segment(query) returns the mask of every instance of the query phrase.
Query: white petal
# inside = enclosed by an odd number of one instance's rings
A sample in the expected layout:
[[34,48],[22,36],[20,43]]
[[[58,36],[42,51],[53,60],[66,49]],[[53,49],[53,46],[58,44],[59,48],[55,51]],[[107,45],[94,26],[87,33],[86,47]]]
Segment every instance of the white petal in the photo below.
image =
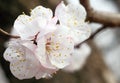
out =
[[47,34],[48,34],[55,31],[57,29],[56,25],[57,19],[56,17],[52,19],[43,27],[38,35],[38,38],[40,38],[46,35]]
[[52,18],[53,14],[51,9],[43,7],[44,6],[38,6],[31,11],[31,16],[35,18],[39,18],[37,17],[42,18],[49,20]]
[[25,42],[21,42],[21,44],[33,52],[36,52],[34,51],[38,48],[37,47],[34,43],[33,41],[23,41]]
[[73,36],[75,44],[76,44],[80,43],[84,41],[90,37],[91,33],[90,26],[89,28],[88,24],[84,24],[86,23],[83,24],[76,29],[72,28],[74,29],[71,29],[71,35]]
[[57,73],[55,72],[59,70],[57,69],[52,69],[43,67],[41,68],[40,69],[38,73],[37,73],[35,77],[36,79],[45,78],[51,78],[52,76],[52,74]]
[[56,69],[56,67],[55,67],[51,64],[47,55],[46,54],[46,41],[44,37],[42,37],[42,38],[38,40],[37,45],[38,46],[36,50],[35,49],[35,53],[42,66],[47,68]]
[[14,27],[17,32],[21,37],[22,39],[26,39],[27,37],[27,39],[32,36],[34,36],[39,32],[40,28],[39,29],[38,19],[34,19],[29,16],[25,15],[19,15],[21,16],[17,16],[19,17],[15,20]]
[[70,65],[69,65],[62,70],[65,70],[67,72],[73,72],[78,70],[82,68],[84,65],[91,52],[91,51],[90,47],[86,44],[84,44],[86,43],[82,44],[80,48],[76,49],[75,50],[72,54],[72,56],[70,57],[72,57]]
[[55,52],[51,53],[49,57],[52,64],[52,65],[56,66],[56,67],[61,69],[69,65],[70,61],[69,63],[70,54],[66,53],[64,52],[66,51],[56,51],[58,52],[54,51]]
[[36,50],[36,45],[32,43],[34,42],[30,41],[25,40],[27,41],[23,40],[25,41],[23,41],[19,39],[15,40],[16,39],[12,40],[11,40],[8,45],[8,47],[5,51],[4,54],[4,58],[9,61],[14,61],[19,60],[25,57],[24,54],[25,56],[26,50],[27,49],[31,50],[31,52],[34,52],[35,48]]
[[46,51],[48,51],[48,56],[50,60],[53,65],[59,68],[62,68],[68,65],[69,63],[70,54],[72,53],[74,46],[74,44],[72,39],[69,35],[68,36],[69,32],[68,28],[60,26],[59,26],[57,30],[53,33],[52,34],[50,42],[52,43],[47,47],[50,48]]
[[18,45],[14,46],[11,46],[6,49],[4,53],[4,58],[9,61],[15,61],[20,60],[24,58],[24,55],[25,53],[21,47],[22,46],[16,46]]
[[[34,77],[37,71],[36,71],[36,69],[33,67],[33,69],[28,66],[28,64],[26,62],[18,61],[17,62],[12,62],[12,63],[10,63],[10,69],[12,73],[15,77],[17,77],[18,79],[27,79],[27,78],[31,78]],[[36,66],[31,64],[31,66]],[[29,63],[30,64],[30,63]],[[37,67],[37,66],[36,67]]]
[[69,27],[76,27],[80,25],[82,23],[83,23],[86,17],[86,12],[83,6],[82,5],[78,5],[68,4],[66,7],[62,1],[57,7],[55,11],[55,16],[57,16],[61,24],[65,25]]
[[37,44],[37,50],[36,48],[35,53],[38,59],[41,63],[42,65],[46,64],[46,59],[47,57],[45,53],[46,49],[45,45],[46,43],[44,37],[40,39],[37,41],[38,46]]
[[4,58],[9,61],[10,61],[10,67],[11,71],[15,77],[19,78],[17,79],[22,79],[31,78],[35,76],[38,71],[39,63],[38,59],[36,57],[33,52],[29,49],[19,44],[18,45],[12,46],[7,49],[4,54]]
[[15,29],[16,28],[12,28],[11,33],[13,35],[19,36],[19,35]]

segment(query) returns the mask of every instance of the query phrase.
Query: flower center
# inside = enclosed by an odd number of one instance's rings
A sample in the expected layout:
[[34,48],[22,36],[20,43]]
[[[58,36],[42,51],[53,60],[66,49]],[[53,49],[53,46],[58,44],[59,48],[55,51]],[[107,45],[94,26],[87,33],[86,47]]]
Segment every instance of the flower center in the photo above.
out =
[[51,38],[51,37],[47,39],[46,48],[47,55],[48,53],[49,55],[52,49],[51,46],[52,45]]
[[48,55],[54,51],[61,49],[60,48],[60,43],[48,42],[46,44],[46,52]]
[[48,42],[46,44],[46,50],[47,54],[50,54],[51,50],[52,50],[50,46],[51,44],[52,43]]

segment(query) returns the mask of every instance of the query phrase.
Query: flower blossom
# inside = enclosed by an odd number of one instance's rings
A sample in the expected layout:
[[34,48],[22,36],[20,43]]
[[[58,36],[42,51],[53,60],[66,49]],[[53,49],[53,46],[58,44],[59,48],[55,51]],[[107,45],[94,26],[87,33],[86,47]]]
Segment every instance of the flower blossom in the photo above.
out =
[[55,12],[56,18],[57,16],[61,26],[62,25],[63,25],[69,28],[69,32],[72,36],[74,39],[75,44],[81,43],[82,42],[88,38],[89,38],[89,37],[91,33],[90,29],[88,25],[85,21],[86,17],[86,12],[84,7],[80,4],[75,4],[77,5],[70,3],[72,4],[68,4],[67,7],[62,1],[57,7]]
[[[66,8],[62,1],[58,6],[55,11],[55,15],[53,18],[53,14],[51,10],[51,9],[40,6],[38,6],[31,11],[30,16],[26,15],[21,15],[15,20],[14,24],[14,28],[15,32],[21,38],[17,39],[11,39],[10,43],[8,47],[4,53],[4,58],[8,61],[10,62],[10,69],[14,76],[18,78],[19,79],[26,79],[34,77],[37,79],[49,77],[51,77],[51,75],[60,69],[62,69],[66,67],[71,64],[72,55],[74,52],[74,45],[78,43],[79,42],[83,41],[88,38],[88,37],[90,33],[86,23],[84,23],[85,16],[83,15],[85,12],[84,8],[82,9],[81,10],[82,7],[78,5],[78,9],[77,6],[72,9],[73,10],[70,9],[72,5],[73,4],[68,5]],[[76,16],[78,13],[78,20]],[[59,23],[57,24],[58,21],[60,21],[60,25]],[[63,12],[60,11],[64,10],[63,11]],[[65,20],[64,18],[65,16]]]
[[6,50],[4,54],[4,58],[10,62],[10,68],[13,75],[20,79],[25,79],[33,77],[36,77],[37,79],[41,78],[48,77],[53,73],[54,73],[60,68],[62,68],[69,64],[69,62],[70,54],[72,53],[74,46],[73,42],[70,36],[69,35],[66,27],[64,27],[56,25],[57,20],[53,17],[52,16],[52,11],[49,9],[45,8],[41,6],[39,6],[37,7],[31,11],[31,16],[23,15],[18,16],[14,24],[14,28],[19,36],[20,36],[20,39],[15,39],[12,41],[11,42],[9,46]]

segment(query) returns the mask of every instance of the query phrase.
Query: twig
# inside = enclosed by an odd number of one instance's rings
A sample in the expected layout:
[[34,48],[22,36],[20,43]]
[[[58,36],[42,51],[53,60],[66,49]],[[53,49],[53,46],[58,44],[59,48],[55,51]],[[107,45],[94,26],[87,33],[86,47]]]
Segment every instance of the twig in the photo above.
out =
[[103,26],[97,30],[95,31],[97,32],[95,32],[86,40],[76,45],[75,48],[79,48],[81,44],[82,44],[88,41],[89,40],[93,39],[95,36],[103,30],[107,28],[107,26]]
[[91,35],[89,39],[93,39],[96,35],[105,29],[109,27],[106,26],[103,26],[100,28],[95,32]]
[[90,5],[90,4],[89,0],[80,0],[81,3],[85,8],[87,12],[87,20],[89,20],[91,22],[101,23],[101,24],[109,26],[120,26],[120,14],[107,12],[97,11],[93,9]]
[[0,28],[0,37],[3,37],[4,39],[7,38],[20,38],[20,36],[18,36],[12,35]]

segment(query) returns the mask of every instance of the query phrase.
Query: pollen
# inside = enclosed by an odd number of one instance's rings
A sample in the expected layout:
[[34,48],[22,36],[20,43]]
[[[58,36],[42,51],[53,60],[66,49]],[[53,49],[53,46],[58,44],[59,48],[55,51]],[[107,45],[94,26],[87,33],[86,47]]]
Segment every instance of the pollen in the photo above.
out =
[[74,24],[74,25],[78,25],[78,23],[75,19]]
[[56,49],[59,49],[59,46],[57,44]]
[[55,36],[54,32],[52,35],[53,36]]
[[61,56],[61,53],[59,53],[59,56]]
[[51,50],[52,50],[50,46],[52,44],[49,42],[47,43],[46,44],[46,49],[48,56],[50,54]]

